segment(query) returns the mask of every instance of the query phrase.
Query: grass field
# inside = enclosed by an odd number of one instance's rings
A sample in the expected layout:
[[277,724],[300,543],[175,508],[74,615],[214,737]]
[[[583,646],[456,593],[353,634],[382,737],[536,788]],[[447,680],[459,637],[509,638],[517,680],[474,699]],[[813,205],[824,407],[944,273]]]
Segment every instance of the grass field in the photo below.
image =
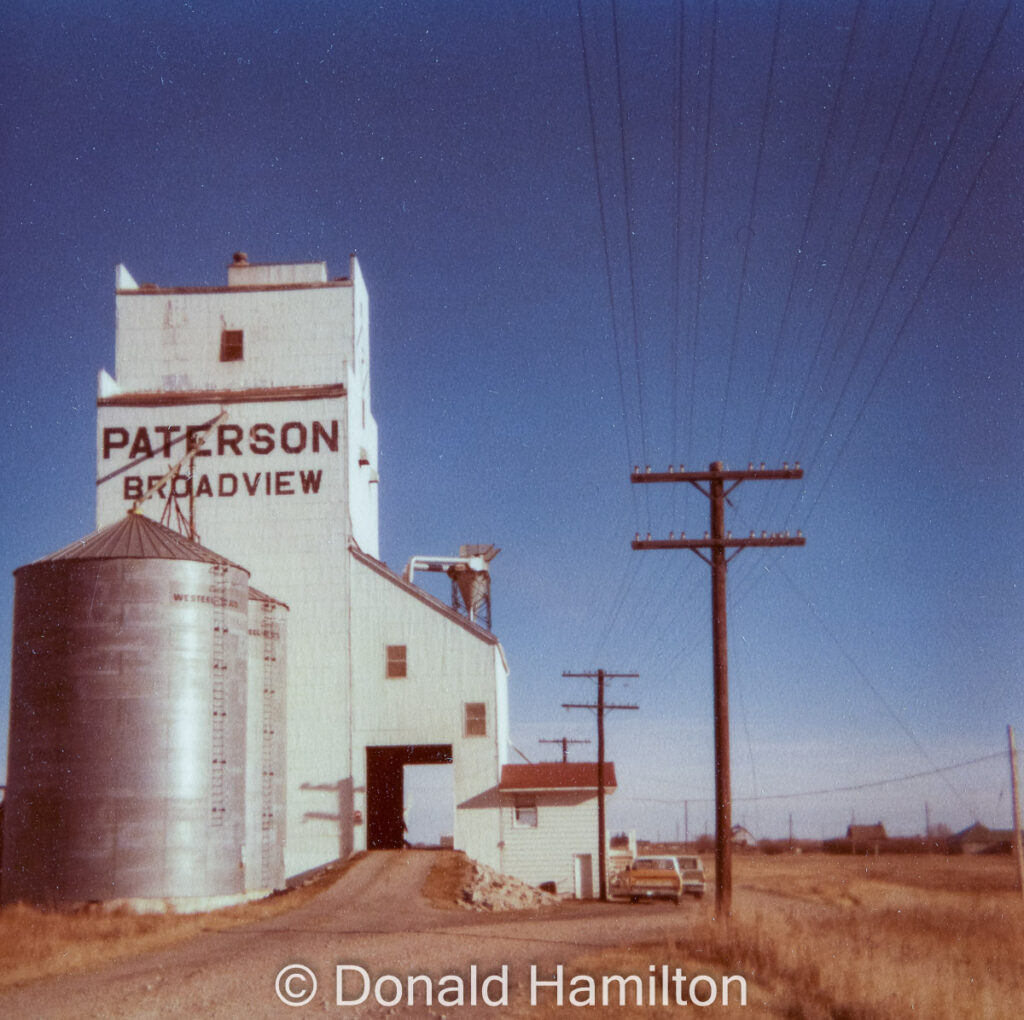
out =
[[[1017,873],[1011,857],[956,857],[912,855],[859,858],[815,854],[800,856],[738,856],[734,861],[733,916],[728,923],[715,922],[712,887],[695,923],[683,926],[674,942],[573,961],[576,973],[645,973],[651,961],[681,964],[691,974],[742,975],[748,983],[748,1006],[700,1009],[701,1014],[848,1020],[911,1018],[1019,1018],[1024,1012],[1024,904],[1017,889]],[[681,1009],[644,1008],[643,1017],[679,1016]]]

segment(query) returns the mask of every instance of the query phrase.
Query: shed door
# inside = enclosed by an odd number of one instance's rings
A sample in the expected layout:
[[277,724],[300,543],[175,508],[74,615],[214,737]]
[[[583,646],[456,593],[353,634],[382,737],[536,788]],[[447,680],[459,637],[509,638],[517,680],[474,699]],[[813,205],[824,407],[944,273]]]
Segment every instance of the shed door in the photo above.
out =
[[575,885],[575,897],[581,899],[591,899],[594,897],[592,854],[575,854],[574,859]]

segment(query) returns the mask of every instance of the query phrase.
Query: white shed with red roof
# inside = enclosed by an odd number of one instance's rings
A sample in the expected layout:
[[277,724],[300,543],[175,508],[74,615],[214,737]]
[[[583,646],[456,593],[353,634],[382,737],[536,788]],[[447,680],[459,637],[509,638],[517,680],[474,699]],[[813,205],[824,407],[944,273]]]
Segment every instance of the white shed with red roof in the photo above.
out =
[[[551,762],[532,764],[507,764],[502,767],[499,793],[503,842],[501,870],[534,885],[553,883],[558,893],[569,893],[579,898],[594,897],[599,887],[598,794],[598,765],[594,762]],[[614,763],[604,763],[605,794],[613,792],[616,787]]]

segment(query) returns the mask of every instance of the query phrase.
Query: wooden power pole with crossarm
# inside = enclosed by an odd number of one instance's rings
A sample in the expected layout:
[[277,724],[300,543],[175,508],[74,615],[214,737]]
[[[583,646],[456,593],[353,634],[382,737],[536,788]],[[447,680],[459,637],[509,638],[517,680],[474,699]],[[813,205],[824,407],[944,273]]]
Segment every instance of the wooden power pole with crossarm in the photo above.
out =
[[691,484],[708,497],[710,504],[710,531],[701,539],[689,539],[685,536],[642,540],[638,534],[632,544],[633,550],[690,549],[711,565],[715,736],[716,819],[716,913],[721,918],[727,917],[731,909],[732,870],[731,865],[731,790],[729,751],[727,628],[726,617],[726,572],[728,561],[741,550],[748,547],[802,546],[806,541],[800,532],[793,538],[788,533],[756,536],[753,531],[748,538],[735,538],[725,530],[724,511],[727,496],[742,482],[750,480],[786,480],[803,478],[803,473],[799,466],[777,470],[756,469],[750,464],[746,470],[728,470],[717,460],[705,471],[669,470],[665,473],[634,470],[630,478],[633,483],[685,482]]
[[596,711],[597,719],[598,750],[597,773],[598,799],[599,898],[602,902],[607,900],[606,824],[605,819],[605,756],[604,717],[606,712],[614,710],[638,710],[637,705],[608,704],[605,699],[605,683],[606,679],[631,678],[638,678],[638,673],[610,673],[600,669],[595,672],[585,672],[581,673],[563,672],[562,677],[567,678],[579,677],[597,680],[597,704],[563,703],[562,707],[568,709],[591,709]]

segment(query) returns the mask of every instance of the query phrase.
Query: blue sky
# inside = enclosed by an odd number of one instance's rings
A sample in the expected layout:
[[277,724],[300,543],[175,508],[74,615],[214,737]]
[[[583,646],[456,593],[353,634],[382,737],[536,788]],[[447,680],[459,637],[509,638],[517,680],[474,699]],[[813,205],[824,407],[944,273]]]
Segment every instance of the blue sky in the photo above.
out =
[[[803,529],[806,548],[741,552],[729,569],[734,817],[758,833],[836,835],[855,817],[910,834],[925,823],[1010,825],[1005,725],[1024,727],[1021,499],[1024,440],[1020,322],[1024,320],[1021,67],[1024,10],[1001,2],[582,2],[183,2],[146,4],[8,0],[0,17],[2,167],[3,553],[6,573],[92,530],[96,372],[114,367],[113,265],[124,261],[136,278],[168,285],[220,285],[233,250],[259,261],[324,259],[338,276],[355,250],[371,291],[373,406],[381,431],[382,556],[398,570],[412,554],[452,554],[462,542],[494,542],[493,618],[510,660],[514,744],[535,761],[554,754],[539,738],[593,737],[594,717],[559,706],[592,698],[592,687],[561,672],[640,672],[640,680],[613,684],[608,697],[640,708],[609,716],[609,749],[621,775],[609,825],[665,836],[698,831],[713,823],[709,569],[691,552],[631,552],[633,533],[704,532],[708,504],[691,486],[630,486],[632,465],[801,462],[804,482],[746,482],[733,495],[727,525],[738,533]],[[910,781],[849,789],[977,759],[985,761]],[[13,582],[0,590],[0,612],[9,622]]]

